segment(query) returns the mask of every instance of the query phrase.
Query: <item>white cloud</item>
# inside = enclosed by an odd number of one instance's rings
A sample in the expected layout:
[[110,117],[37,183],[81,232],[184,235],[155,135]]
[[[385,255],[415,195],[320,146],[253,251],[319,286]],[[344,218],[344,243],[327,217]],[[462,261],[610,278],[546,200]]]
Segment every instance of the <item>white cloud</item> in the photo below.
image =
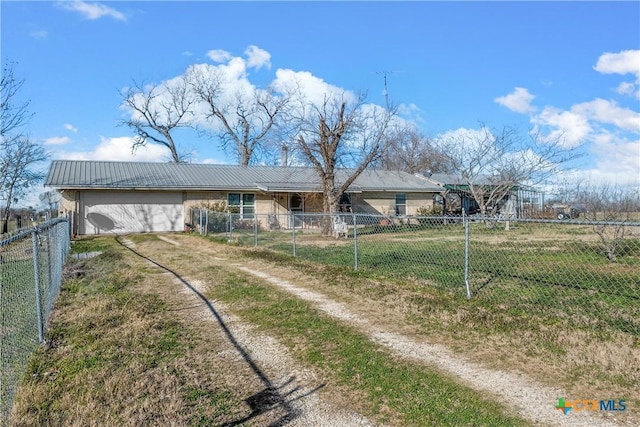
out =
[[44,145],[62,145],[67,144],[71,142],[70,138],[65,136],[66,137],[54,137],[48,138],[44,140]]
[[[234,106],[243,100],[250,99],[258,89],[249,81],[244,60],[241,58],[233,57],[226,63],[216,65],[206,64],[196,64],[189,67],[184,76],[186,78],[193,78],[202,79],[209,82],[220,81],[222,84],[216,95],[218,107],[232,111],[236,110]],[[193,106],[193,122],[198,125],[204,128],[215,132],[223,129],[223,125],[217,121],[207,120],[208,106],[201,104]],[[230,121],[235,118],[235,114],[229,114]]]
[[38,31],[33,31],[29,33],[29,37],[39,40],[44,40],[48,38],[48,31],[44,30],[36,30]]
[[452,141],[457,141],[461,144],[469,144],[475,141],[482,141],[492,134],[485,129],[477,129],[459,128],[454,130],[450,130],[437,135],[436,140],[445,142]]
[[115,9],[100,3],[90,3],[78,0],[72,1],[63,1],[56,3],[61,7],[68,10],[78,12],[86,18],[91,20],[95,20],[104,17],[110,17],[117,20],[126,21],[126,16]]
[[74,126],[71,124],[66,123],[64,126],[65,130],[67,130],[76,133],[78,132],[78,129]]
[[632,83],[627,82],[623,82],[619,84],[619,85],[616,89],[617,93],[625,95],[629,95],[633,94],[634,88],[634,84]]
[[270,59],[271,55],[267,51],[260,48],[254,45],[250,45],[244,52],[247,57],[247,67],[252,68],[259,69],[263,67],[270,69],[271,65]]
[[572,111],[594,121],[606,124],[611,124],[623,130],[640,132],[640,113],[624,108],[619,107],[615,101],[606,100],[598,98],[593,101],[577,104],[572,107]]
[[580,180],[599,183],[614,183],[622,185],[631,185],[640,186],[640,140],[629,140],[607,133],[603,133],[596,138],[591,153],[597,160],[594,167],[574,172]]
[[616,88],[616,92],[620,94],[633,96],[640,100],[640,50],[626,50],[618,53],[611,53],[607,52],[600,56],[594,68],[597,71],[604,74],[618,74],[622,75],[631,74],[635,76],[635,83],[623,82]]
[[536,97],[525,88],[515,87],[514,91],[507,95],[493,99],[495,102],[515,112],[525,114],[534,112],[537,109],[531,105],[531,101]]
[[566,147],[574,147],[582,143],[595,141],[603,134],[608,132],[607,128],[611,127],[618,132],[625,132],[640,133],[640,113],[621,107],[614,101],[598,98],[594,100],[573,105],[570,110],[562,110],[549,106],[545,107],[541,113],[532,117],[531,122],[535,125],[536,129],[544,132],[549,140],[561,140]]
[[613,171],[637,182],[640,180],[640,140],[630,141],[613,138],[601,139],[594,145],[594,152],[598,158],[598,169],[609,172]]
[[220,63],[229,61],[232,57],[232,55],[228,52],[224,50],[218,49],[216,50],[211,50],[207,52],[207,57],[213,61],[216,62]]
[[548,130],[548,132],[543,132],[550,141],[560,140],[562,144],[568,148],[575,147],[583,143],[592,131],[592,128],[585,116],[572,111],[563,111],[554,107],[549,106],[544,108],[541,113],[533,117],[531,121],[535,126],[537,130]]
[[[231,112],[236,110],[239,103],[252,98],[267,88],[256,87],[249,79],[249,70],[272,66],[270,60],[271,56],[268,52],[252,44],[244,52],[245,57],[235,56],[224,50],[210,50],[207,54],[208,58],[217,64],[205,63],[194,64],[188,67],[184,74],[145,88],[146,91],[153,89],[154,103],[160,104],[167,100],[170,95],[167,91],[167,87],[183,79],[195,79],[211,82],[219,81],[221,85],[216,94],[216,99],[218,107]],[[289,93],[300,94],[306,105],[321,105],[326,98],[338,97],[349,103],[357,102],[358,98],[356,94],[336,86],[330,84],[308,72],[279,69],[269,86],[276,94]],[[192,106],[192,123],[214,133],[224,129],[222,123],[207,118],[208,108],[204,103]],[[121,108],[134,118],[138,114],[123,104]],[[228,119],[232,121],[237,117],[230,112]],[[166,114],[164,109],[158,108],[159,114]],[[261,120],[262,116],[256,114],[256,120]],[[235,125],[234,121],[230,123],[231,127]]]
[[121,137],[107,138],[103,137],[98,145],[91,151],[60,152],[54,153],[53,157],[57,159],[76,160],[127,161],[158,162],[167,161],[170,157],[169,150],[162,146],[148,143],[132,152],[133,139],[130,137]]
[[425,122],[424,115],[424,111],[416,105],[412,103],[413,104],[402,104],[398,105],[398,115],[406,119],[407,120],[416,124],[422,124]]
[[[593,178],[597,176],[600,181],[606,176],[610,182],[616,180],[621,182],[638,181],[640,158],[640,148],[636,139],[640,133],[640,111],[620,106],[616,101],[599,98],[593,100],[574,104],[568,109],[564,110],[548,105],[539,113],[535,114],[530,118],[535,130],[550,140],[559,140],[567,147],[574,147],[583,143],[589,152],[589,157],[597,163],[597,167],[587,172]],[[636,78],[640,78],[640,50],[629,50],[616,53],[606,53],[600,56],[594,69],[602,73],[611,74],[633,74]],[[638,80],[636,83],[621,82],[615,90],[619,94],[636,96],[640,99]]]
[[326,98],[340,97],[343,96],[346,102],[355,102],[357,99],[357,94],[326,82],[322,79],[306,71],[296,71],[289,69],[278,69],[276,72],[276,77],[271,85],[276,90],[283,93],[299,93],[305,96],[306,101],[314,105],[322,105]]
[[640,50],[626,50],[618,53],[613,53],[607,52],[600,56],[594,68],[598,72],[606,74],[634,74],[638,80],[640,77]]

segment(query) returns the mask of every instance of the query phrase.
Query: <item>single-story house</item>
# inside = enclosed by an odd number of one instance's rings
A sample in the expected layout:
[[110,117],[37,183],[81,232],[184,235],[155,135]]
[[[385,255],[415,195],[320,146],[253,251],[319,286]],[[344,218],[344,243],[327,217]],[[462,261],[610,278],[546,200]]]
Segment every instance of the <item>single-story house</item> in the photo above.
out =
[[[60,215],[72,215],[74,234],[182,231],[189,220],[190,209],[223,203],[242,218],[250,219],[257,215],[282,215],[292,213],[322,212],[321,183],[315,170],[308,167],[252,166],[201,164],[54,160],[51,165],[44,185],[61,192],[62,197],[59,205]],[[341,197],[341,209],[354,212],[390,215],[414,215],[419,207],[432,208],[434,195],[443,191],[442,187],[428,181],[423,177],[395,171],[365,170]],[[339,168],[336,172],[336,182],[344,182],[351,170]]]

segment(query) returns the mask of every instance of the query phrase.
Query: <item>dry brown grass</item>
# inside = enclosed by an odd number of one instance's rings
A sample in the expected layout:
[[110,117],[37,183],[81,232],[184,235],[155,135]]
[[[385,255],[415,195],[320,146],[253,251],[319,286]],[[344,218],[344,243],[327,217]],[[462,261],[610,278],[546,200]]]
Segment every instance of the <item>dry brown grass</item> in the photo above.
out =
[[[220,331],[197,317],[204,307],[198,300],[181,292],[182,287],[140,258],[127,256],[126,266],[120,261],[100,265],[98,260],[87,265],[87,276],[63,290],[58,307],[53,313],[49,338],[51,344],[42,350],[30,368],[29,377],[17,396],[12,425],[193,425],[205,420],[203,426],[243,418],[249,411],[242,399],[250,394],[252,384],[247,366],[237,357],[227,357],[234,350]],[[120,289],[110,288],[114,268],[118,271]],[[72,335],[76,337],[72,342],[66,338]]]
[[[58,310],[54,310],[52,346],[40,353],[41,365],[32,367],[30,377],[16,401],[14,425],[212,425],[239,419],[251,412],[243,399],[259,391],[263,385],[213,323],[203,303],[167,273],[141,258],[127,256],[125,265],[120,259],[96,268],[64,292]],[[636,408],[639,403],[636,391],[640,385],[640,343],[624,334],[604,337],[584,331],[568,333],[556,325],[512,333],[497,329],[490,333],[484,323],[498,322],[490,313],[474,312],[461,301],[456,301],[457,309],[426,282],[375,280],[337,272],[331,268],[300,261],[273,262],[260,260],[251,250],[208,243],[198,236],[173,235],[169,238],[181,246],[175,246],[150,236],[132,237],[140,251],[170,268],[177,270],[201,293],[236,274],[238,265],[249,267],[314,290],[346,305],[350,311],[391,331],[446,346],[469,359],[494,369],[523,372],[543,384],[564,388],[571,398],[599,399],[620,398],[632,399]],[[111,346],[99,366],[86,366],[77,360],[90,360],[104,349],[92,347],[90,342],[72,343],[65,341],[64,329],[73,326],[85,330],[88,341],[94,333]],[[161,357],[145,344],[166,332],[166,313],[170,313],[170,327],[177,331],[179,350],[169,351],[170,357]],[[345,387],[334,387],[324,396],[337,407],[361,409]],[[125,294],[111,294],[105,281],[94,279],[109,275],[110,268],[124,275]],[[55,381],[72,361],[82,367],[65,380],[65,391]],[[640,421],[632,409],[621,416],[631,423]],[[307,349],[294,347],[292,351],[303,352]]]

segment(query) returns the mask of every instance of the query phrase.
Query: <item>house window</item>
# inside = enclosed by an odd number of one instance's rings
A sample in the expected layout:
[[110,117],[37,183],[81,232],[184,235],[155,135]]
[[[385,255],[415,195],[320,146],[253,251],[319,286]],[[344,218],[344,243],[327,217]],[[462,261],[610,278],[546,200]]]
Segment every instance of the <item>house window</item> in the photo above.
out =
[[406,215],[406,194],[402,193],[397,193],[395,197],[395,205],[396,215]]
[[228,207],[230,212],[233,213],[239,214],[241,219],[253,219],[255,212],[255,194],[245,193],[247,194],[239,193],[228,193]]

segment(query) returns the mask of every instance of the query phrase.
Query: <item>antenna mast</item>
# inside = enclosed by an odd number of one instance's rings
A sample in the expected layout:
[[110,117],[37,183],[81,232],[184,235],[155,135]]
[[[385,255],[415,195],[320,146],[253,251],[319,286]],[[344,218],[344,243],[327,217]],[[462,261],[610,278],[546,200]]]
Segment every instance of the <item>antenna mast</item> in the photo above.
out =
[[376,72],[376,74],[383,75],[383,79],[384,85],[383,94],[385,98],[385,102],[387,109],[389,106],[388,88],[387,85],[387,76],[394,73],[396,73],[399,71],[378,71],[380,72]]

